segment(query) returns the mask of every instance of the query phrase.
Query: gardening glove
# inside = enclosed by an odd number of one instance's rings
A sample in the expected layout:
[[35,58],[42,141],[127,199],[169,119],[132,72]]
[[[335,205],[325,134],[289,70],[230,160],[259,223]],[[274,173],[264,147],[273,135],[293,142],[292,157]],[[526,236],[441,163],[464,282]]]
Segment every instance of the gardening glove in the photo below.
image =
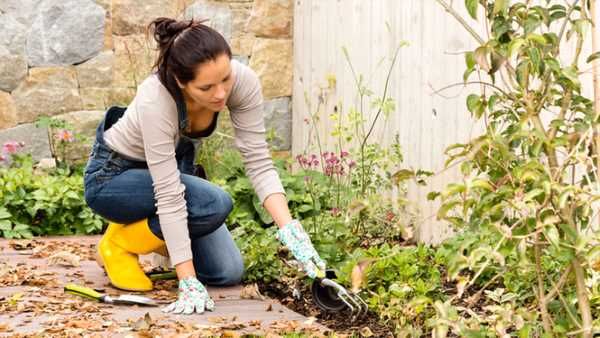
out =
[[214,302],[210,297],[204,285],[195,277],[187,277],[179,281],[179,291],[178,300],[174,302],[162,309],[163,312],[177,314],[184,313],[182,314],[202,313],[206,310],[213,311],[215,306]]
[[323,277],[326,266],[324,261],[319,256],[313,246],[309,237],[298,220],[292,220],[281,228],[278,231],[276,236],[280,242],[288,248],[297,261],[299,261],[302,266],[302,268],[310,278]]

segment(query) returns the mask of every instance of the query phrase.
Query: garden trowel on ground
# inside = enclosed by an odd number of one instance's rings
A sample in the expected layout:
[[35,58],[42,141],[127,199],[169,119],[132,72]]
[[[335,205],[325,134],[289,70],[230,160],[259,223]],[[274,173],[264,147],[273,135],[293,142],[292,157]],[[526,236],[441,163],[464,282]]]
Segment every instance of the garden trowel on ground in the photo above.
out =
[[91,299],[104,303],[115,304],[132,305],[155,306],[159,305],[153,299],[146,297],[135,295],[120,295],[117,297],[112,297],[108,295],[100,293],[90,288],[70,283],[64,287],[64,292],[77,295]]

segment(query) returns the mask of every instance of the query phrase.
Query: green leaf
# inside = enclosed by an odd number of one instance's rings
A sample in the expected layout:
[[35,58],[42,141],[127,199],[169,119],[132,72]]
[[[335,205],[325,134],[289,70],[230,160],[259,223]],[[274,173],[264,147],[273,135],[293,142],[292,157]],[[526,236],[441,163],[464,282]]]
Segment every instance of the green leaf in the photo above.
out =
[[10,221],[6,220],[0,220],[0,230],[3,231],[8,231],[12,230],[12,223]]
[[522,88],[526,88],[528,84],[529,72],[529,62],[521,62],[517,67],[516,71],[517,75],[517,80],[519,84]]
[[478,108],[478,107],[480,104],[480,96],[476,94],[470,94],[467,98],[467,107],[470,112],[474,114]]
[[392,179],[395,184],[399,184],[404,181],[415,177],[415,175],[414,171],[407,169],[403,169],[396,172],[392,175]]
[[494,2],[493,15],[499,14],[497,13],[502,13],[508,8],[508,4],[509,0],[497,0]]
[[544,46],[548,43],[545,38],[545,37],[539,34],[531,33],[527,35],[527,40],[532,41],[542,46]]
[[477,14],[478,0],[465,0],[465,5],[468,12],[471,17],[476,20],[477,18]]
[[469,187],[472,188],[479,188],[484,189],[489,191],[493,191],[493,187],[492,186],[488,180],[480,179],[476,179],[471,182],[470,181]]
[[5,208],[4,207],[0,207],[0,219],[7,219],[11,217],[12,216],[10,212]]
[[590,63],[595,60],[600,58],[600,51],[595,53],[594,53],[589,56],[586,61],[588,63]]
[[474,53],[472,52],[469,52],[465,53],[465,62],[468,69],[472,69],[476,65],[476,61],[474,57]]
[[437,219],[444,219],[447,217],[447,213],[455,207],[459,205],[460,205],[461,202],[459,201],[453,201],[451,202],[450,202],[442,204],[442,205],[438,211],[437,215]]
[[580,83],[578,77],[577,70],[574,66],[570,66],[563,69],[562,74],[571,82],[577,87],[579,87]]
[[544,190],[542,189],[534,189],[525,194],[523,200],[526,202],[532,201],[533,199],[542,194],[544,194]]
[[509,58],[513,56],[516,53],[514,52],[518,52],[523,45],[524,45],[526,41],[522,38],[516,38],[509,43],[508,52],[508,56]]
[[541,63],[542,65],[541,59],[542,61],[540,50],[537,48],[529,48],[528,51],[528,55],[530,59],[534,69],[536,71],[541,74]]

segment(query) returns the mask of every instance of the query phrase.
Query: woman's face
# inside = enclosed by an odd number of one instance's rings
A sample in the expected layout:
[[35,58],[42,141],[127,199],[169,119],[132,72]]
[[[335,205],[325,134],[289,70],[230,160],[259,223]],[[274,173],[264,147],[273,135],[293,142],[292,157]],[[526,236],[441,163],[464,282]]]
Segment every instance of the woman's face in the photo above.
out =
[[227,54],[222,54],[214,60],[210,60],[203,63],[196,69],[196,75],[193,80],[184,85],[178,82],[184,93],[187,100],[190,100],[193,105],[201,109],[208,109],[215,112],[223,109],[231,92],[233,84],[233,77],[230,59]]

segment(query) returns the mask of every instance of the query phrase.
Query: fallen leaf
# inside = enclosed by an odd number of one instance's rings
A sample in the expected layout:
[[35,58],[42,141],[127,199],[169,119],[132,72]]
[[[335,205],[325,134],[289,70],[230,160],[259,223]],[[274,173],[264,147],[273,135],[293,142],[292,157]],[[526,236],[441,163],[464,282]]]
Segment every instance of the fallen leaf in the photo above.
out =
[[76,267],[80,266],[80,262],[81,258],[79,256],[67,251],[61,251],[51,255],[48,259],[48,265],[59,265],[69,267]]
[[273,309],[273,307],[271,303],[269,303],[266,308],[265,311],[268,312],[272,311]]
[[9,242],[9,245],[15,250],[26,250],[33,249],[35,246],[33,242],[33,240],[13,240]]
[[264,300],[265,298],[259,292],[257,284],[251,284],[243,287],[240,293],[240,297],[243,299],[251,299]]
[[373,260],[374,259],[366,259],[357,263],[353,268],[351,274],[351,292],[358,293],[365,277],[366,270]]
[[221,337],[224,338],[235,338],[240,337],[242,336],[238,333],[234,331],[230,330],[225,330],[224,332],[223,330]]
[[312,326],[315,322],[317,319],[317,318],[312,316],[307,319],[307,320],[302,323],[309,326]]
[[360,333],[362,337],[369,337],[374,336],[374,335],[371,329],[367,326],[365,326],[358,332]]
[[208,321],[214,323],[225,323],[227,320],[227,318],[222,316],[212,316],[207,318]]
[[12,327],[11,329],[10,324],[6,323],[0,323],[0,332],[8,332],[12,331]]
[[143,318],[140,318],[135,321],[129,321],[131,322],[130,326],[132,330],[137,331],[148,330],[153,324],[152,320],[149,313],[147,311]]

